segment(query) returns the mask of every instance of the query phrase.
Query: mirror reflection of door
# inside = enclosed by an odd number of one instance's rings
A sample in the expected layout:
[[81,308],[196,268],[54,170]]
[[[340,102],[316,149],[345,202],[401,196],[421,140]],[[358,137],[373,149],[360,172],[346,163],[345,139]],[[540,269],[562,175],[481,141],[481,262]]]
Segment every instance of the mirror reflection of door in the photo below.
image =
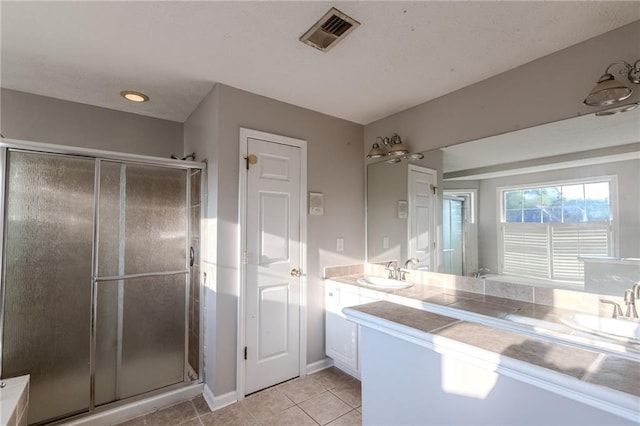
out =
[[464,221],[465,199],[461,197],[444,196],[443,201],[443,251],[442,260],[444,273],[459,275],[464,275],[464,252],[463,235],[465,226]]
[[409,205],[408,228],[408,258],[418,258],[416,269],[436,271],[436,226],[437,216],[435,210],[435,195],[437,182],[436,171],[426,168],[410,164],[408,168],[408,197]]
[[451,274],[472,276],[478,274],[477,226],[475,218],[477,193],[474,189],[443,190],[442,212],[443,216],[442,221],[443,230],[442,241],[442,272]]

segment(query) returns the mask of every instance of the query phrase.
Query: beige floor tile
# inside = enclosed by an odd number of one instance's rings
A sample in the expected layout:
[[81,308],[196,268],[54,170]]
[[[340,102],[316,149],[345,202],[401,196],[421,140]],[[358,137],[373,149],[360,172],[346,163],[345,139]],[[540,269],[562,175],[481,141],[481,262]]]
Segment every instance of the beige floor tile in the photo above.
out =
[[362,426],[362,417],[360,412],[356,410],[353,410],[342,416],[328,424],[328,426]]
[[321,385],[326,389],[331,389],[347,382],[354,379],[353,377],[334,367],[329,368],[309,376],[314,378]]
[[185,422],[179,424],[179,426],[202,426],[202,424],[199,417],[195,417],[197,418],[194,418]]
[[298,406],[301,408],[317,422],[323,425],[328,423],[338,418],[352,410],[352,408],[330,392],[327,391],[313,398],[303,402]]
[[236,403],[220,409],[200,416],[203,425],[206,426],[218,425],[223,426],[249,426],[258,425],[258,421],[251,415],[247,408],[237,403]]
[[191,400],[198,414],[201,415],[211,412],[211,411],[203,396],[201,395]]
[[289,398],[275,388],[272,388],[250,396],[240,402],[239,405],[246,409],[259,421],[270,416],[281,412],[295,405]]
[[349,405],[353,408],[359,407],[361,404],[361,385],[360,381],[354,379],[329,390],[336,396]]
[[311,398],[324,392],[326,389],[323,385],[323,381],[320,380],[312,375],[311,375],[286,382],[278,386],[277,389],[285,395],[295,403],[297,404]]
[[121,423],[116,424],[119,426],[145,426],[145,423],[144,416],[141,416]]
[[318,424],[302,410],[297,406],[293,406],[282,412],[273,415],[264,419],[261,423],[261,425],[270,426],[315,426]]
[[198,416],[191,401],[186,401],[172,406],[171,406],[145,416],[146,425],[161,426],[175,426]]

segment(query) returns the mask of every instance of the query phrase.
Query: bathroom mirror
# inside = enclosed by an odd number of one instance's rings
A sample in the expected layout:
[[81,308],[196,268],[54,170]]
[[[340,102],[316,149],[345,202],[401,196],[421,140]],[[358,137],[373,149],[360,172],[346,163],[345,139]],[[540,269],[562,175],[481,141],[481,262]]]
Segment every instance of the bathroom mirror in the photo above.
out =
[[[373,264],[397,259],[400,263],[417,254],[423,269],[459,275],[484,276],[509,282],[620,295],[620,288],[626,288],[640,277],[640,109],[607,116],[586,115],[426,152],[422,160],[403,160],[394,164],[384,161],[367,164],[367,261]],[[419,205],[411,188],[410,170],[418,166],[434,173],[433,204],[430,209]],[[415,222],[426,221],[433,222],[433,229],[424,223],[416,226]]]

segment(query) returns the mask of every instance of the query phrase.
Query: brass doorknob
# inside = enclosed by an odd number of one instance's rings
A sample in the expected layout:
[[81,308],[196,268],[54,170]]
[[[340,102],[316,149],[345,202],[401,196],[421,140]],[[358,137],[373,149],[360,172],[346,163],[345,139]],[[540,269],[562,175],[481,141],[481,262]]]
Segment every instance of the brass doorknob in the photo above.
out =
[[293,268],[290,271],[290,275],[293,277],[300,277],[301,273],[301,271],[299,269]]

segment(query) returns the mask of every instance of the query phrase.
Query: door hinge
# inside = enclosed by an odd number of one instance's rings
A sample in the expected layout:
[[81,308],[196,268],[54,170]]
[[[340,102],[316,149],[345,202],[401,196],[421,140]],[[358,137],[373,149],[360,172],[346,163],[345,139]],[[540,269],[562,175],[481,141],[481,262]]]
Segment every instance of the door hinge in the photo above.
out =
[[247,360],[248,358],[248,357],[247,353],[248,349],[246,345],[244,348],[244,360]]

